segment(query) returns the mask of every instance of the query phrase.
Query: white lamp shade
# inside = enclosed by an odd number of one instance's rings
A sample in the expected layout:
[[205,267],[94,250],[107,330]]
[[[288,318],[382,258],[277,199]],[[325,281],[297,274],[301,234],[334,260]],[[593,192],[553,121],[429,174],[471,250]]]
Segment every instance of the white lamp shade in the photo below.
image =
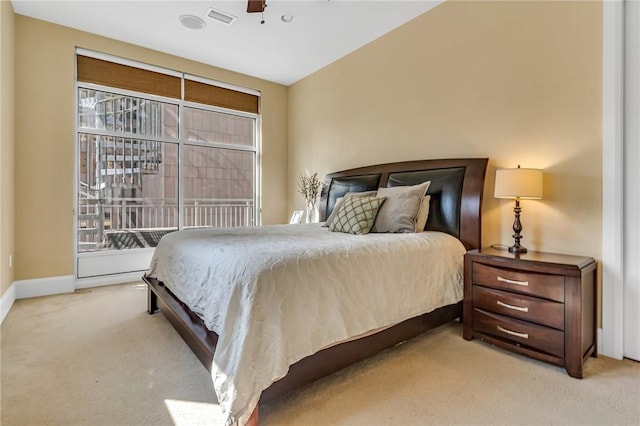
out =
[[523,199],[541,199],[543,195],[543,172],[539,169],[515,168],[509,169],[500,169],[496,170],[495,187],[494,198]]

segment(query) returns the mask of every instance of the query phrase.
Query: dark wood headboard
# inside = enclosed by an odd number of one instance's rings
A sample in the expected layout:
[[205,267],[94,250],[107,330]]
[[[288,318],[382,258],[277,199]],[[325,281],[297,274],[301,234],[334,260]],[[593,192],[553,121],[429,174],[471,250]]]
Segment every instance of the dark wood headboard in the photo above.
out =
[[324,221],[334,208],[336,199],[348,192],[358,192],[376,190],[380,187],[387,187],[418,184],[427,181],[431,181],[427,194],[431,195],[429,217],[425,229],[449,233],[460,239],[468,250],[481,247],[481,207],[485,175],[488,158],[462,158],[412,161],[383,164],[357,168],[328,174],[323,183],[319,207],[320,213],[320,221]]

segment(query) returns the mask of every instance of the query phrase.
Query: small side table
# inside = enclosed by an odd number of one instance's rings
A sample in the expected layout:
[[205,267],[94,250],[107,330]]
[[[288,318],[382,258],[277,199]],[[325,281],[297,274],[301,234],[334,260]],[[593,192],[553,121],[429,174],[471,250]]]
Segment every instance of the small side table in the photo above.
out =
[[492,248],[469,251],[465,256],[464,277],[463,336],[467,341],[476,337],[500,347],[544,361],[564,367],[570,376],[581,379],[583,375],[583,365],[589,356],[597,357],[596,304],[597,262],[592,258],[531,251],[523,254],[515,254]]

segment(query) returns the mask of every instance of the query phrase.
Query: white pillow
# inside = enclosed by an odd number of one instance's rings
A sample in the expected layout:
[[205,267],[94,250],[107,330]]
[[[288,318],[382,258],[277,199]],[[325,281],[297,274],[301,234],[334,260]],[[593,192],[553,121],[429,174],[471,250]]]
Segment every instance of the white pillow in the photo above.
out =
[[422,199],[416,220],[415,225],[415,233],[423,232],[427,222],[428,218],[430,203],[430,195],[425,195]]

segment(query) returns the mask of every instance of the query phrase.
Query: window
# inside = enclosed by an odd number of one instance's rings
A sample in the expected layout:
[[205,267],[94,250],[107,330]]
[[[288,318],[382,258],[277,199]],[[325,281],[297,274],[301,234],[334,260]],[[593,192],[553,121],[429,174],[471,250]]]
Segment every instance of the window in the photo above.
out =
[[[258,114],[258,95],[217,86],[214,82],[169,71],[142,68],[89,56],[83,52],[77,56],[77,200],[76,217],[78,278],[122,271],[118,268],[82,268],[83,257],[123,250],[147,249],[155,247],[163,235],[174,230],[192,227],[233,227],[255,225],[257,220]],[[145,270],[149,265],[142,260],[142,267],[126,266],[128,270]]]

